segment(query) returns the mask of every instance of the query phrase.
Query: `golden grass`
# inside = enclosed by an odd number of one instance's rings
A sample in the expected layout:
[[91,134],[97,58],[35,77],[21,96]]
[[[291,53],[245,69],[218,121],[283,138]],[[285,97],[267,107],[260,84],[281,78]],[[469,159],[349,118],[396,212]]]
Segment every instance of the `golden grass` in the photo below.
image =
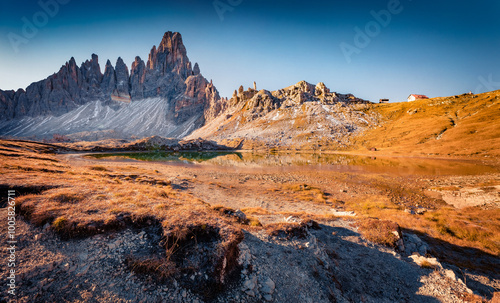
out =
[[420,267],[430,269],[435,269],[437,268],[436,265],[433,264],[426,260],[424,260],[420,265]]
[[496,255],[500,254],[500,209],[485,210],[478,207],[470,207],[459,210],[449,207],[438,206],[438,210],[431,210],[422,215],[414,215],[403,212],[401,208],[384,198],[376,196],[358,203],[350,202],[346,203],[346,209],[354,211],[363,217],[372,217],[394,221],[403,228],[417,231],[458,246],[471,247],[477,248]]
[[[461,209],[456,209],[439,200],[425,196],[419,189],[407,186],[402,190],[398,184],[391,184],[377,176],[368,176],[365,182],[374,183],[384,191],[379,194],[361,195],[345,201],[344,206],[346,210],[353,211],[361,218],[376,218],[393,221],[398,224],[401,228],[416,231],[458,246],[476,248],[491,254],[500,255],[500,209],[483,209],[479,207],[469,207]],[[428,209],[423,215],[415,215],[404,212],[405,208],[413,208],[416,203]],[[409,201],[404,203],[405,199]]]
[[259,219],[255,217],[251,216],[247,216],[248,222],[247,224],[252,227],[261,227],[262,225]]
[[92,166],[88,168],[92,169],[90,170],[101,171],[105,171],[103,172],[109,171],[106,167],[102,166]]
[[326,195],[321,189],[307,185],[308,184],[300,183],[296,184],[283,185],[283,190],[288,191],[294,194],[294,197],[302,201],[314,202],[319,203],[326,203],[327,199]]
[[[226,250],[242,237],[239,230],[243,225],[211,208],[207,204],[184,191],[176,190],[156,172],[135,166],[103,166],[106,170],[92,168],[88,166],[72,166],[46,151],[42,158],[37,144],[7,141],[0,141],[0,145],[12,144],[12,156],[1,155],[0,175],[12,186],[27,184],[54,187],[37,194],[30,194],[16,198],[19,211],[37,225],[49,224],[58,233],[65,236],[82,236],[125,228],[129,226],[144,226],[150,224],[161,224],[166,235],[172,238],[185,239],[193,230],[216,229],[222,240],[220,246]],[[400,189],[389,181],[376,176],[365,176],[360,179],[372,188],[375,183],[382,191],[387,190],[394,194],[382,192],[378,194],[360,195],[345,200],[341,205],[347,210],[352,210],[362,217],[374,217],[395,222],[403,228],[417,231],[458,246],[477,248],[496,255],[500,255],[500,210],[486,210],[476,207],[459,210],[447,207],[433,199],[416,200],[430,209],[423,215],[411,215],[404,212],[405,205],[395,203],[400,201],[391,197],[412,197],[422,195],[413,188]],[[325,203],[335,200],[320,189],[301,183],[281,186],[273,191],[275,195],[286,194],[302,201],[317,203]],[[275,214],[266,208],[242,208],[249,221],[247,227],[261,225],[257,216]],[[303,220],[327,221],[337,219],[332,215],[313,215],[306,213],[280,212],[284,217],[297,216]],[[486,182],[480,186],[492,186],[498,183]],[[43,159],[33,159],[29,157],[38,157]],[[41,149],[50,148],[42,145]]]
[[263,207],[249,207],[247,208],[242,208],[242,210],[247,216],[250,215],[268,215],[273,213],[270,210],[262,208]]
[[399,238],[398,234],[400,233],[399,227],[397,223],[388,220],[384,220],[372,219],[368,218],[358,222],[358,230],[363,237],[368,240],[372,242],[394,248],[398,247],[397,246],[397,242]]
[[[170,182],[153,178],[150,174],[158,174],[131,166],[127,168],[127,174],[122,174],[119,169],[112,166],[98,166],[82,167],[57,164],[61,161],[50,153],[51,145],[25,142],[0,140],[0,146],[8,146],[15,152],[15,156],[0,156],[4,164],[0,169],[2,179],[9,182],[9,186],[14,188],[18,185],[29,184],[36,186],[48,186],[52,188],[37,194],[27,194],[16,198],[16,210],[37,226],[49,223],[56,232],[65,237],[77,237],[90,235],[111,230],[123,229],[128,226],[144,226],[159,223],[170,236],[181,238],[192,227],[206,225],[221,231],[223,246],[242,237],[241,230],[231,226],[229,221],[210,208],[202,201],[185,192],[175,190],[170,186]],[[41,152],[45,151],[44,159],[36,160],[30,159]],[[46,168],[56,164],[61,166],[60,171],[55,172]]]
[[448,208],[442,208],[434,212],[424,214],[424,218],[432,228],[439,233],[440,238],[454,244],[472,246],[469,244],[474,243],[473,247],[483,248],[495,254],[500,254],[500,210],[496,209],[492,210],[484,210],[477,207],[470,207],[459,210]]
[[61,231],[66,228],[66,226],[68,221],[64,216],[60,216],[62,217],[59,217],[53,221],[52,226],[56,231]]
[[[6,164],[0,167],[3,185],[13,189],[29,184],[33,186],[32,193],[16,196],[16,211],[35,226],[47,225],[63,238],[87,237],[94,234],[117,231],[132,227],[144,228],[150,226],[161,230],[162,242],[152,244],[164,246],[165,254],[153,254],[149,256],[129,256],[126,261],[128,268],[138,273],[151,275],[160,280],[173,276],[182,281],[182,274],[200,272],[209,275],[209,279],[200,279],[194,282],[200,287],[191,289],[196,292],[203,288],[201,295],[209,297],[215,296],[219,287],[208,287],[208,285],[221,285],[225,277],[233,272],[237,266],[238,244],[243,240],[243,233],[238,224],[210,207],[204,202],[183,191],[173,189],[170,181],[160,180],[157,171],[133,167],[119,168],[112,165],[94,166],[61,165],[55,155],[47,153],[45,159],[30,160],[42,150],[52,148],[35,143],[0,140],[0,146],[15,146],[17,151],[10,155],[0,155],[0,160]],[[185,249],[201,242],[208,248],[197,251]],[[186,265],[183,260],[194,254],[199,263]],[[47,169],[58,164],[57,169]],[[257,225],[255,219],[252,224]]]
[[467,155],[485,155],[500,156],[500,133],[498,113],[500,109],[500,90],[477,95],[465,95],[397,103],[372,105],[370,111],[379,115],[382,122],[380,126],[367,131],[355,139],[357,148],[361,150],[371,147],[375,147],[380,151],[404,154]]

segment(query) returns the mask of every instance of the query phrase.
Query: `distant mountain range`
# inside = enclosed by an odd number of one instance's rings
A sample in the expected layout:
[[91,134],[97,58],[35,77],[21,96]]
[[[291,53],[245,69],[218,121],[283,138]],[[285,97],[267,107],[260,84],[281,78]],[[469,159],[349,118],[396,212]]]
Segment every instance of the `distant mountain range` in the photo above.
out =
[[98,140],[108,138],[137,138],[155,135],[178,138],[199,136],[218,140],[244,138],[248,141],[259,140],[260,144],[277,146],[294,144],[299,141],[303,145],[323,145],[318,140],[345,146],[347,136],[376,123],[374,117],[359,110],[360,105],[371,103],[349,94],[332,93],[323,83],[313,85],[304,81],[277,91],[257,90],[255,86],[246,90],[241,86],[230,99],[220,97],[213,83],[202,76],[197,62],[193,65],[187,55],[180,33],[166,32],[158,47],[153,46],[146,62],[137,56],[129,69],[120,57],[114,67],[108,59],[102,74],[97,55],[93,56],[78,67],[73,57],[56,73],[41,81],[33,83],[24,90],[12,91],[0,91],[0,136],[40,139],[52,138],[54,134],[63,135],[75,140]]
[[70,59],[58,72],[41,81],[33,83],[24,90],[0,91],[0,136],[29,136],[48,137],[55,133],[62,134],[70,134],[78,132],[112,131],[117,136],[145,136],[149,135],[180,136],[197,128],[204,124],[209,115],[215,115],[220,111],[218,103],[223,101],[214,85],[202,76],[198,64],[192,65],[187,56],[186,49],[179,33],[166,32],[158,47],[154,46],[151,50],[146,64],[140,57],[136,57],[130,68],[119,57],[114,67],[108,59],[102,74],[97,55],[93,54],[91,59],[84,62],[78,67],[74,58]]

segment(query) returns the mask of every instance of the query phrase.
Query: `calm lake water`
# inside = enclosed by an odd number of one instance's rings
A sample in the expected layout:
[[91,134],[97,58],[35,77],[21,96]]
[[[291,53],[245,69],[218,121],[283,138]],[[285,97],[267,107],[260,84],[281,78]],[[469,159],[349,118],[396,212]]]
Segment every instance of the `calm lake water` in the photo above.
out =
[[373,157],[339,154],[311,153],[268,153],[246,152],[137,152],[133,153],[111,153],[90,155],[91,157],[103,160],[130,160],[163,162],[167,164],[212,165],[227,167],[270,168],[279,168],[283,170],[309,169],[326,170],[336,170],[342,172],[361,172],[386,173],[400,175],[470,175],[500,172],[498,168],[480,163],[476,161],[432,159],[428,158],[382,157]]

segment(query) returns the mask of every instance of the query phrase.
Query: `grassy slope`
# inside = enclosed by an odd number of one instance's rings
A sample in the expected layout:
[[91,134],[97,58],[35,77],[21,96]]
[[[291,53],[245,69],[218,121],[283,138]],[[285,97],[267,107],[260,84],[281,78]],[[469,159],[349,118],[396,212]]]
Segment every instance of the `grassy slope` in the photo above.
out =
[[390,104],[376,104],[369,110],[374,113],[379,114],[382,122],[379,127],[367,131],[356,139],[355,146],[359,148],[366,148],[375,147],[380,150],[391,153],[408,154],[432,154],[462,156],[467,155],[481,155],[500,156],[500,90],[477,95],[464,95]]
[[[167,258],[163,261],[168,270],[160,275],[176,275],[185,270],[192,270],[181,265],[170,271],[171,265],[170,256],[182,252],[173,251],[177,244],[192,241],[193,236],[207,236],[217,242],[216,250],[210,251],[206,257],[213,261],[213,268],[227,255],[228,267],[233,266],[229,259],[236,261],[234,255],[228,256],[243,237],[241,230],[231,224],[236,219],[229,219],[214,210],[206,203],[188,193],[173,188],[170,180],[165,180],[160,171],[143,169],[133,166],[80,166],[56,156],[53,152],[58,146],[25,141],[0,140],[0,189],[5,195],[8,188],[16,190],[15,211],[37,227],[47,224],[56,232],[65,238],[76,238],[133,227],[161,226],[163,235],[166,240],[164,247]],[[154,262],[156,255],[150,255],[139,265],[146,268],[144,262]],[[1,202],[8,202],[3,196]],[[214,280],[220,278],[214,273]]]

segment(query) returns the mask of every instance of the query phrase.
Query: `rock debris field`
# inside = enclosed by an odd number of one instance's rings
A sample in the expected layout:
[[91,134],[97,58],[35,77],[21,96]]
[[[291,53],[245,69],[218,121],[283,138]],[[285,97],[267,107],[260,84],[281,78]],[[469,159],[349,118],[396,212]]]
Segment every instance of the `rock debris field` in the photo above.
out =
[[[388,248],[372,244],[361,238],[349,221],[340,220],[331,225],[319,225],[320,229],[307,229],[304,237],[283,238],[270,236],[264,232],[245,232],[245,238],[239,247],[240,278],[228,283],[222,293],[210,301],[215,302],[439,302],[462,302],[464,294],[473,293],[463,282],[463,278],[435,261],[435,268],[422,268],[407,256],[409,251],[400,253]],[[130,229],[109,235],[97,235],[86,239],[64,241],[47,228],[35,228],[19,219],[17,227],[19,245],[17,254],[18,262],[18,302],[195,302],[205,302],[204,298],[183,287],[174,279],[160,284],[151,276],[134,274],[125,264],[126,256],[156,249],[155,236],[150,236],[147,229],[143,230]],[[408,249],[420,246],[420,252],[426,253],[426,245],[415,235],[404,235]],[[2,264],[2,280],[6,280],[5,264]],[[4,291],[3,299],[10,299]]]

